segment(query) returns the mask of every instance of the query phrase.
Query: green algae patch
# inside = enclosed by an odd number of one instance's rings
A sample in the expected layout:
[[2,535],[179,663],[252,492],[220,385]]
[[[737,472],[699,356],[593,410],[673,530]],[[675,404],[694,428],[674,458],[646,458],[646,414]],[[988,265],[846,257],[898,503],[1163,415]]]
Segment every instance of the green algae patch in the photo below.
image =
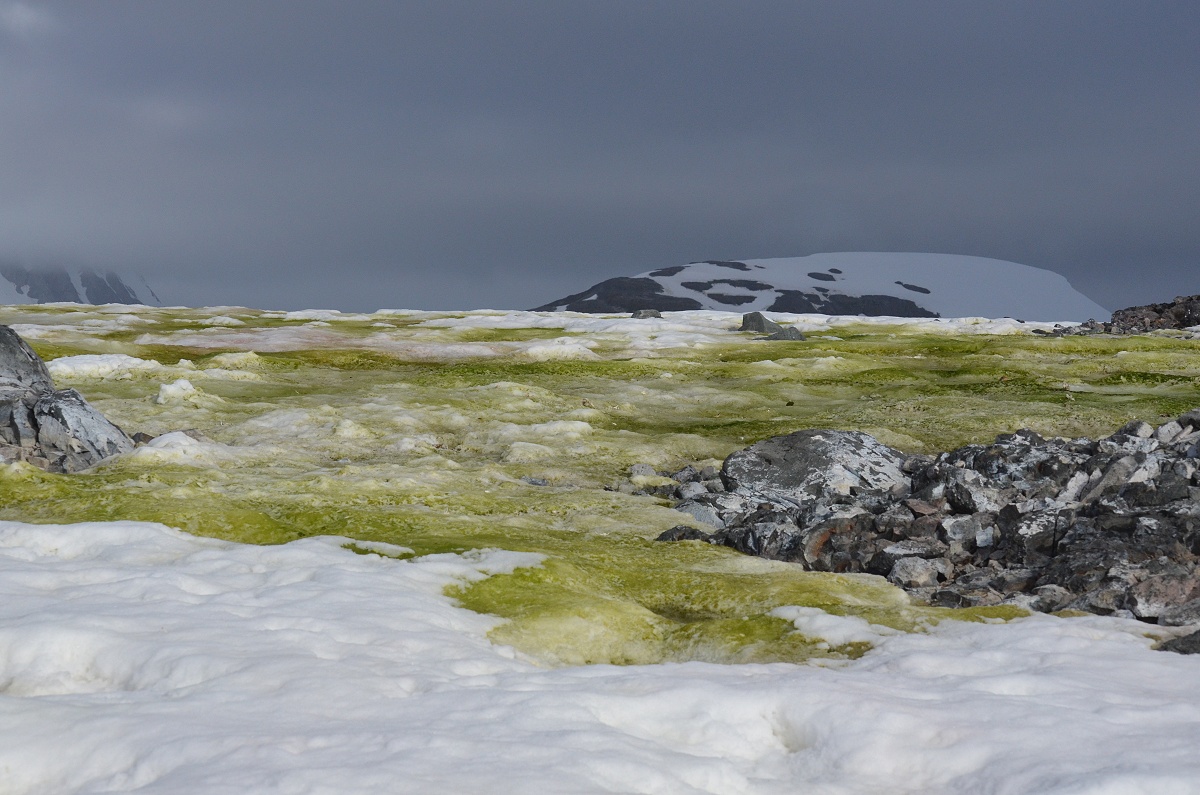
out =
[[[809,607],[907,633],[944,620],[1006,621],[1025,613],[1012,607],[948,610],[916,605],[880,577],[816,574],[697,542],[659,543],[648,540],[675,524],[691,522],[661,499],[619,492],[635,462],[670,472],[691,462],[714,461],[761,438],[816,426],[863,430],[904,451],[936,452],[1028,426],[1045,435],[1104,435],[1135,416],[1159,422],[1200,404],[1200,343],[1167,337],[1046,339],[1029,335],[937,334],[863,324],[795,343],[766,343],[709,327],[695,344],[647,349],[614,331],[591,336],[558,328],[500,329],[426,326],[446,314],[334,318],[318,329],[325,346],[275,352],[166,344],[202,333],[214,313],[240,319],[237,331],[286,332],[311,320],[249,310],[146,310],[138,324],[92,308],[9,311],[1,320],[42,325],[33,347],[49,359],[88,353],[123,353],[173,369],[63,378],[125,429],[156,433],[197,428],[210,442],[139,451],[76,476],[49,475],[22,465],[0,467],[0,519],[38,522],[125,520],[159,521],[198,534],[247,543],[276,544],[317,535],[343,536],[362,554],[403,547],[418,556],[491,547],[540,553],[545,562],[452,591],[462,606],[506,619],[491,636],[549,664],[633,663],[696,660],[736,663],[852,658],[867,651],[869,642],[830,645],[770,613],[781,607]],[[532,361],[520,346],[565,337],[592,341],[594,358]],[[161,397],[159,387],[183,376],[199,389],[194,397]],[[487,358],[460,358],[463,345],[496,345]]]

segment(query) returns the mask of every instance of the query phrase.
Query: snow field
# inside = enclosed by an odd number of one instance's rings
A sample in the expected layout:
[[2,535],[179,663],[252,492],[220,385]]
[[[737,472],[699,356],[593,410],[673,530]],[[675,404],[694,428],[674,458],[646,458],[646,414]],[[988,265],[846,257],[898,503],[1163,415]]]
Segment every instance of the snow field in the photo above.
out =
[[877,647],[860,660],[827,666],[687,664],[543,669],[485,637],[497,620],[453,606],[445,587],[539,564],[540,556],[495,550],[403,560],[348,551],[346,538],[318,537],[267,548],[196,538],[158,525],[131,523],[39,526],[0,522],[0,757],[5,793],[458,792],[791,793],[798,787],[817,793],[1196,793],[1200,671],[1194,658],[1152,652],[1137,622],[1036,617],[1000,625],[944,623],[925,634],[897,634],[799,609],[783,609],[809,632],[874,637]]

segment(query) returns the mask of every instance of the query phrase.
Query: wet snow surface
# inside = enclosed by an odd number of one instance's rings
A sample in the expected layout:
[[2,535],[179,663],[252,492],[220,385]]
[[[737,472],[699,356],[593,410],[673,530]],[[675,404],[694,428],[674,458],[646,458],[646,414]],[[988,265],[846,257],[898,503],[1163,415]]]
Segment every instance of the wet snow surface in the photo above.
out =
[[491,550],[405,560],[344,550],[345,541],[325,536],[264,548],[195,538],[159,525],[126,523],[43,526],[4,523],[0,525],[0,761],[6,792],[329,792],[568,792],[839,793],[1188,793],[1200,782],[1200,667],[1195,659],[1151,651],[1136,622],[1035,617],[997,626],[946,622],[926,634],[876,636],[867,624],[790,612],[807,631],[877,640],[876,650],[852,663],[834,666],[684,664],[543,670],[484,637],[494,620],[450,605],[444,586],[538,563],[536,556]]
[[1040,340],[1015,321],[862,319],[772,315],[813,335],[806,343],[762,343],[736,332],[740,314],[690,311],[651,321],[554,313],[263,313],[231,307],[191,310],[44,308],[0,312],[48,358],[56,381],[79,389],[128,429],[160,434],[153,442],[81,476],[51,476],[20,465],[0,467],[0,510],[0,551],[0,794],[74,793],[829,793],[1155,794],[1200,793],[1200,659],[1152,649],[1173,631],[1119,618],[1019,617],[918,608],[880,578],[820,575],[698,544],[661,545],[645,541],[685,517],[652,498],[603,489],[637,460],[663,467],[715,459],[744,444],[740,433],[791,432],[814,421],[870,431],[899,448],[922,449],[1027,423],[1081,433],[1114,426],[1130,411],[1150,418],[1199,401],[1197,343],[1169,338]]

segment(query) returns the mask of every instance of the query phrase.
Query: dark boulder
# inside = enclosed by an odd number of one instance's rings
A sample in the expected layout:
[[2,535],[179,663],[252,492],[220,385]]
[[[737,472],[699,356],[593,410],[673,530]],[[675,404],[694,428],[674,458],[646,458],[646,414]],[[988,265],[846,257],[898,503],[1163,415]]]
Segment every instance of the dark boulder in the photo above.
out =
[[742,323],[738,331],[746,331],[763,334],[771,334],[779,332],[783,330],[783,326],[767,318],[760,312],[751,312],[743,315]]

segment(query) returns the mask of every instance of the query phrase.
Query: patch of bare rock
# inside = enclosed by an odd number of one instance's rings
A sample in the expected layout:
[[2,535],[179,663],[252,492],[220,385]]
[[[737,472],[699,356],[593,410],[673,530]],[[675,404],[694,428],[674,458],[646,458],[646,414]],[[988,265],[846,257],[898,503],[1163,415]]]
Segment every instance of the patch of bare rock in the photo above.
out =
[[1132,617],[1171,627],[1200,623],[1200,408],[1156,427],[1136,420],[1103,439],[1044,438],[1029,429],[1001,435],[991,444],[970,445],[935,456],[906,455],[859,431],[807,430],[765,440],[728,456],[718,472],[700,473],[691,466],[674,475],[680,485],[659,491],[706,529],[680,524],[659,536],[662,541],[695,540],[727,546],[748,554],[796,563],[811,571],[881,574],[923,602],[948,608],[1012,604],[1034,611],[1074,610]]
[[1129,307],[1115,311],[1109,321],[1103,322],[1091,319],[1080,325],[1058,328],[1051,332],[1042,332],[1057,336],[1067,336],[1101,334],[1143,334],[1158,331],[1183,331],[1200,327],[1200,295],[1176,297],[1172,302]]

